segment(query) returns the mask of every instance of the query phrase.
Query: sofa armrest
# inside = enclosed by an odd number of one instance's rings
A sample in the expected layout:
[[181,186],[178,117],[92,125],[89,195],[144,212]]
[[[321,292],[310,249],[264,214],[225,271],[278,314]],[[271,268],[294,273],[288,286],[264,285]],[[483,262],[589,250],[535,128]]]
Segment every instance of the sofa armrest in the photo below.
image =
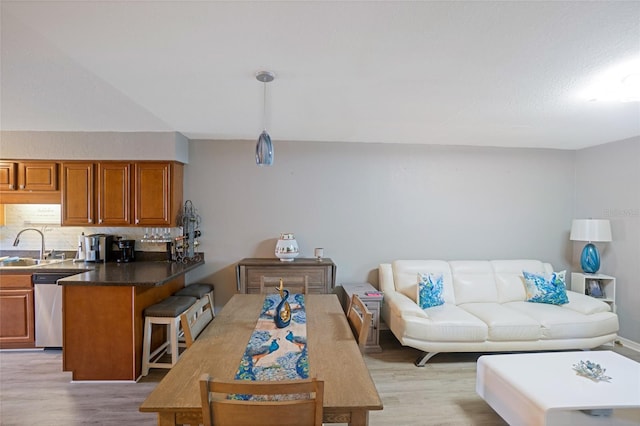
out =
[[386,292],[384,296],[385,298],[385,303],[388,303],[391,309],[398,312],[399,316],[404,317],[410,316],[414,317],[425,318],[429,318],[429,315],[422,309],[410,298],[402,294],[397,292],[393,292],[388,298]]
[[589,296],[573,291],[567,291],[569,302],[563,306],[574,311],[587,315],[594,314],[594,313],[611,311],[610,305],[605,302]]
[[384,295],[384,302],[392,312],[396,314],[400,317],[405,316],[411,316],[425,318],[429,318],[425,311],[420,308],[414,301],[405,295],[396,291],[394,281],[392,265],[387,263],[383,264],[380,264],[378,269],[379,273],[379,286]]

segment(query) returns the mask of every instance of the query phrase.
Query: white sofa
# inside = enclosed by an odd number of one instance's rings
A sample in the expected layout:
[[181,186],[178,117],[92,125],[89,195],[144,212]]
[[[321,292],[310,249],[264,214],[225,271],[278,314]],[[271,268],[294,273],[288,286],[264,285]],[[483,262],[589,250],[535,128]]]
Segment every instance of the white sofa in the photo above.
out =
[[[567,291],[569,302],[563,305],[527,302],[522,270],[538,274],[551,274],[553,270],[550,264],[535,260],[451,261],[433,260],[398,260],[379,265],[379,285],[384,294],[381,317],[402,344],[424,351],[415,364],[422,367],[431,357],[440,352],[474,352],[590,349],[615,340],[619,329],[618,318],[607,303],[579,293]],[[431,273],[443,276],[443,305],[421,309],[417,303],[418,273]]]

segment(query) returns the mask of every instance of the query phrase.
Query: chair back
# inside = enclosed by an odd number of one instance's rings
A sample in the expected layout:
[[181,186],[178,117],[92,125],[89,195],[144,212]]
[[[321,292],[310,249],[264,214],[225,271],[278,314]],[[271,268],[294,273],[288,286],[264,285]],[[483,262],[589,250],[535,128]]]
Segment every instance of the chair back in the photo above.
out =
[[202,331],[214,318],[211,302],[209,295],[208,294],[200,299],[179,317],[180,319],[186,345],[187,349],[191,346],[197,337]]
[[348,312],[347,314],[349,323],[353,331],[361,351],[364,352],[368,336],[372,321],[372,314],[359,297],[355,294],[353,294],[349,306]]
[[298,293],[301,294],[308,294],[308,278],[307,274],[302,276],[294,276],[272,277],[261,276],[260,283],[260,293],[277,293],[277,287],[279,287],[280,279],[282,279],[285,288],[292,294]]
[[[259,381],[239,380],[225,381],[213,379],[207,374],[203,374],[200,378],[200,386],[203,414],[203,422],[205,426],[258,426],[310,426],[322,426],[324,382],[312,379],[289,381]],[[243,399],[230,398],[231,395],[245,398]],[[245,397],[256,396],[255,400]]]

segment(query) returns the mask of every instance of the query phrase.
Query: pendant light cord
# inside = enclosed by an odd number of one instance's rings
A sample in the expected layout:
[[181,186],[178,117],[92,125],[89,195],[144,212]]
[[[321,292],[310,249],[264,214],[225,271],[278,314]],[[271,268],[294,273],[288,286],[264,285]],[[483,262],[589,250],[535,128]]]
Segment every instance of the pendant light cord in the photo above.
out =
[[263,82],[263,130],[267,131],[266,130],[266,82]]

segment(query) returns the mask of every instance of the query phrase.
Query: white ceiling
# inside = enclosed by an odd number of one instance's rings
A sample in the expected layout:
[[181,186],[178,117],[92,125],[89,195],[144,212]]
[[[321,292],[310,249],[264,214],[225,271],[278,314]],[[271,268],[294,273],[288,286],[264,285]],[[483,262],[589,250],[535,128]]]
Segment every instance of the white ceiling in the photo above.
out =
[[263,85],[255,79],[255,73],[265,68],[276,73],[276,80],[267,86],[267,128],[273,140],[475,145],[576,149],[640,135],[640,102],[588,101],[580,95],[595,78],[622,62],[635,61],[640,69],[640,2],[593,2],[461,1],[457,2],[221,1],[1,1],[1,63],[0,122],[2,130],[98,131],[177,131],[192,139],[256,139],[262,128]]

